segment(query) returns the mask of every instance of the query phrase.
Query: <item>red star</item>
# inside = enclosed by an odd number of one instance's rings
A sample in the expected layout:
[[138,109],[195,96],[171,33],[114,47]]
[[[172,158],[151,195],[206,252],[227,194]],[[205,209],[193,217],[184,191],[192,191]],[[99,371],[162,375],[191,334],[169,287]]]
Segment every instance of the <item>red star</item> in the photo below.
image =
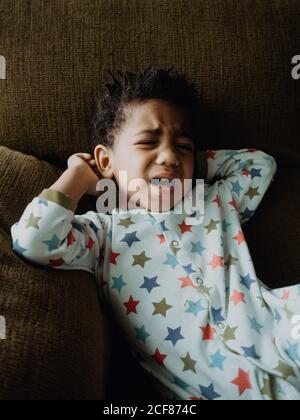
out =
[[224,258],[220,256],[218,256],[214,254],[212,261],[207,265],[211,265],[213,270],[219,266],[222,267],[224,267]]
[[155,351],[155,352],[152,356],[157,362],[158,363],[162,365],[163,365],[164,360],[167,356],[168,355],[161,354],[158,349],[157,347]]
[[86,249],[87,247],[90,251],[91,250],[95,242],[89,237],[89,240],[87,246],[86,244]]
[[70,231],[67,237],[67,247],[73,244],[76,240],[76,239],[73,234],[72,231]]
[[49,262],[52,266],[59,266],[63,264],[64,264],[65,261],[61,258],[57,258],[59,259],[50,259]]
[[202,341],[203,340],[213,340],[214,338],[215,332],[216,332],[214,328],[209,325],[211,324],[208,324],[204,327],[200,327],[203,333]]
[[182,288],[190,286],[194,286],[189,276],[184,276],[186,277],[181,277],[177,279],[180,280],[182,282],[181,287]]
[[231,383],[238,386],[239,390],[239,394],[240,396],[248,389],[252,389],[252,387],[250,379],[250,371],[246,372],[245,372],[241,369],[239,369],[237,378],[231,381]]
[[239,303],[244,302],[242,303],[246,303],[245,301],[245,297],[244,293],[240,292],[239,293],[236,289],[235,291],[234,289],[233,294],[231,298],[232,303],[233,302],[235,306]]
[[236,239],[238,241],[238,245],[239,245],[243,242],[245,241],[246,243],[244,235],[242,231],[239,231],[237,235],[233,238]]
[[258,150],[254,148],[250,148],[246,150],[251,153],[253,152],[256,152]]
[[207,159],[208,158],[214,159],[216,154],[216,152],[212,150],[207,150],[206,157],[207,155]]
[[289,291],[284,291],[282,298],[284,300],[288,300],[289,296]]
[[131,295],[129,299],[127,302],[123,303],[126,307],[127,309],[127,315],[133,312],[133,313],[137,313],[136,308],[136,306],[141,302],[139,301],[134,301]]
[[234,199],[227,204],[229,204],[233,206],[236,210],[237,212],[238,210],[238,209],[236,201]]
[[160,240],[160,244],[162,244],[162,243],[166,242],[165,236],[162,234],[156,234],[156,235]]
[[115,253],[111,250],[110,258],[110,262],[111,264],[115,264],[115,265],[117,264],[116,259],[120,254],[121,253]]
[[185,224],[185,221],[183,221],[183,223],[178,225],[181,230],[181,234],[185,233],[186,232],[192,232],[191,228],[193,227],[190,225]]
[[196,397],[192,396],[188,399],[193,400],[204,400],[200,397]]
[[217,195],[213,201],[214,202],[216,202],[219,208],[220,206],[221,208],[221,200],[219,195]]

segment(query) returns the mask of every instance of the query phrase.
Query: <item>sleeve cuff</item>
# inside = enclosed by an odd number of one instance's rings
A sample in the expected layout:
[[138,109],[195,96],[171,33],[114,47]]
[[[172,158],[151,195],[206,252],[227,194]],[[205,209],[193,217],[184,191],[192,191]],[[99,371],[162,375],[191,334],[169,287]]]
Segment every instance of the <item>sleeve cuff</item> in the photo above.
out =
[[71,197],[66,194],[59,191],[53,190],[49,188],[48,189],[44,189],[38,197],[41,198],[54,202],[69,210],[73,212],[75,212],[77,205]]

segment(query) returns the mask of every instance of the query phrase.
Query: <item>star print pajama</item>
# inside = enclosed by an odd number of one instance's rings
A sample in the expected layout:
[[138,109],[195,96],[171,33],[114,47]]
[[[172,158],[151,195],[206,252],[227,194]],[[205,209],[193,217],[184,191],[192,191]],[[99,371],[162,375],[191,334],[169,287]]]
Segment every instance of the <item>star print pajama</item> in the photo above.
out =
[[47,188],[27,205],[19,221],[11,227],[14,251],[30,261],[56,269],[71,270],[84,270],[94,275],[98,286],[100,299],[106,304],[128,343],[137,361],[157,383],[163,399],[248,400],[300,400],[300,339],[293,333],[295,316],[300,315],[300,284],[270,291],[257,276],[241,226],[252,217],[275,175],[276,163],[272,157],[261,151],[252,149],[207,151],[208,176],[204,188],[204,219],[199,225],[188,223],[193,214],[183,208],[182,213],[155,213],[136,209],[123,213],[115,209],[110,215],[90,211],[82,215],[75,215],[76,205],[69,196]]

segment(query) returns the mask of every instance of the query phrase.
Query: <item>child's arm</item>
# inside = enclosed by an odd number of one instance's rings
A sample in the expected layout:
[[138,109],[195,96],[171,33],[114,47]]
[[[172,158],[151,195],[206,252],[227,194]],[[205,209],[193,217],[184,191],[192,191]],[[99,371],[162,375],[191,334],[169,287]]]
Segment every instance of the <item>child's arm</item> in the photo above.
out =
[[83,215],[74,215],[77,204],[81,196],[87,192],[93,193],[95,186],[99,179],[89,165],[77,156],[78,160],[74,157],[70,158],[68,162],[69,167],[55,183],[48,189],[43,190],[41,194],[33,199],[27,206],[18,222],[11,227],[14,251],[29,260],[36,263],[62,269],[82,269],[94,273],[95,267],[99,259],[99,254],[105,237],[103,224],[97,213],[90,211]]
[[211,184],[218,181],[221,189],[224,189],[224,193],[228,192],[227,197],[233,200],[229,199],[228,204],[237,209],[242,224],[251,218],[266,192],[278,167],[274,158],[262,151],[254,149],[242,149],[240,150],[207,150],[207,163],[208,167],[207,174],[207,181]]

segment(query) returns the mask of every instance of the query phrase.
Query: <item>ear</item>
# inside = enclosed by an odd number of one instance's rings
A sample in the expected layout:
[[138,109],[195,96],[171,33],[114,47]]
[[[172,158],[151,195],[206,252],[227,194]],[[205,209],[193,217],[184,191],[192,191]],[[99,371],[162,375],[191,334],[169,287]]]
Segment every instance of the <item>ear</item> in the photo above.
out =
[[113,163],[111,150],[107,147],[103,145],[100,144],[95,147],[94,152],[94,158],[96,162],[97,167],[101,174],[104,178],[113,178],[114,174],[113,173],[113,167],[112,163]]

